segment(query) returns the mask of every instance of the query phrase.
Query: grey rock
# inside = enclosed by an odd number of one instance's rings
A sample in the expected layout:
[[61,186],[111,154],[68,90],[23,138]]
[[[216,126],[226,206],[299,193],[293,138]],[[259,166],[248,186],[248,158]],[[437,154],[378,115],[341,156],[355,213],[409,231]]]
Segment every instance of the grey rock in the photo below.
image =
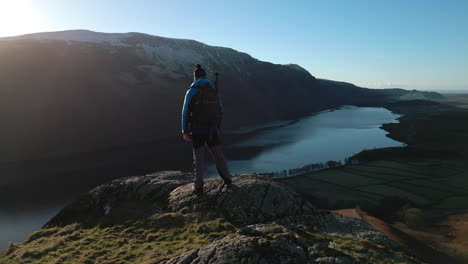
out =
[[168,264],[178,264],[217,263],[221,264],[234,263],[260,263],[264,264],[301,263],[308,263],[308,255],[307,251],[294,237],[287,234],[282,234],[274,238],[256,237],[252,237],[240,235],[231,237],[231,236],[225,238],[214,242],[202,248],[190,251],[171,259],[167,260],[161,263]]
[[318,232],[323,233],[337,234],[340,235],[365,239],[373,242],[374,243],[384,245],[393,248],[397,248],[398,244],[391,240],[384,234],[365,221],[356,218],[348,217],[335,213],[323,210],[317,210],[315,215],[315,219],[318,228]]
[[186,173],[175,171],[164,171],[156,173],[150,174],[143,176],[134,176],[114,180],[106,184],[97,187],[65,207],[43,227],[61,226],[76,222],[90,225],[98,223],[113,223],[120,221],[131,219],[137,219],[143,216],[166,211],[167,209],[167,199],[168,195],[174,188],[192,181],[193,177],[193,173]]
[[[221,239],[213,241],[209,244],[197,249],[186,252],[180,255],[160,262],[162,264],[186,264],[217,263],[221,264],[236,263],[259,263],[272,264],[297,263],[351,264],[366,263],[375,263],[376,260],[364,254],[359,258],[355,257],[352,251],[347,252],[338,249],[338,245],[333,241],[317,243],[319,245],[310,245],[307,240],[301,237],[299,233],[295,233],[283,226],[272,223],[266,224],[256,224],[243,227],[247,232],[242,231],[235,235],[225,237]],[[385,250],[383,250],[379,253],[381,258],[391,263],[418,263],[411,259],[392,254]],[[329,256],[325,256],[330,253],[330,249],[333,253]]]
[[[177,211],[183,213],[197,212],[214,214],[236,223],[239,231],[224,237],[206,237],[207,245],[159,262],[166,264],[225,263],[260,263],[271,264],[294,263],[332,263],[337,264],[360,263],[366,258],[375,260],[375,256],[367,256],[364,251],[357,260],[351,249],[344,248],[330,236],[322,237],[316,233],[333,234],[342,237],[360,238],[382,246],[383,250],[377,249],[380,258],[399,263],[415,263],[410,258],[392,253],[392,249],[399,246],[365,221],[317,209],[304,200],[292,189],[275,181],[250,174],[237,175],[233,177],[233,187],[228,189],[220,178],[205,179],[204,194],[194,194],[192,187],[193,173],[167,171],[143,176],[122,178],[100,186],[66,207],[45,226],[48,227],[64,225],[76,222],[89,225],[102,224],[112,224],[131,219],[137,220],[163,212]],[[157,220],[173,221],[172,217]]]
[[171,192],[169,198],[169,206],[172,210],[188,212],[207,210],[215,211],[221,216],[234,222],[245,224],[261,223],[287,216],[294,216],[312,210],[310,206],[293,190],[277,182],[251,174],[233,176],[233,188],[227,189],[224,185],[222,180],[218,178],[205,180],[204,193],[200,195],[194,195],[192,188],[192,184],[188,184],[178,187]]
[[320,257],[322,258],[318,258],[314,261],[317,263],[330,264],[349,264],[360,263],[347,257]]

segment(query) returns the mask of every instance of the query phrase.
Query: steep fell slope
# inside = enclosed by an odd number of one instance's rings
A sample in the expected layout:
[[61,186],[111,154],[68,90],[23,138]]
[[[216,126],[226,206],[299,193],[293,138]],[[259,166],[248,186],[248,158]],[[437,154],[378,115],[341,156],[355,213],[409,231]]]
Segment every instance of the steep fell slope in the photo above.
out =
[[343,86],[333,82],[320,82],[304,69],[297,65],[281,65],[260,61],[247,54],[228,48],[210,46],[193,40],[163,38],[139,33],[109,34],[80,30],[71,31],[40,33],[0,39],[0,122],[2,126],[0,133],[0,162],[40,158],[101,149],[110,147],[171,138],[180,130],[180,109],[186,89],[192,81],[192,73],[196,64],[201,63],[212,77],[214,62],[220,74],[220,87],[225,109],[225,127],[232,128],[255,123],[294,118],[316,111],[334,107],[344,104],[378,104],[386,99],[387,95],[350,85]]

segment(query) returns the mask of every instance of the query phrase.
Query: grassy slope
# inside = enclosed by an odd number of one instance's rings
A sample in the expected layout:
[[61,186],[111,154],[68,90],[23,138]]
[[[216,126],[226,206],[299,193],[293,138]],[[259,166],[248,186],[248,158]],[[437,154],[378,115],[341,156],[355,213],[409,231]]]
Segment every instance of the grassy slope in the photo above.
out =
[[[79,224],[73,224],[61,227],[44,228],[32,234],[23,242],[12,245],[5,251],[0,254],[0,263],[5,264],[28,263],[38,264],[71,263],[101,264],[136,263],[151,264],[178,255],[186,251],[204,246],[212,239],[228,236],[235,236],[239,233],[243,234],[240,226],[236,226],[221,218],[217,218],[206,213],[202,214],[194,214],[172,213],[156,214],[145,220],[128,222],[124,224],[105,226],[86,227]],[[351,257],[363,263],[377,263],[388,264],[397,262],[389,259],[389,256],[398,256],[404,259],[410,259],[417,263],[421,263],[402,249],[396,249],[374,244],[364,239],[315,232],[316,228],[301,228],[294,231],[286,231],[295,237],[301,237],[310,245],[319,251],[322,257],[344,256]],[[334,245],[333,249],[328,247],[329,243]],[[276,234],[272,234],[270,238],[274,238]],[[274,221],[271,225],[278,225]]]
[[30,235],[25,241],[10,246],[7,250],[0,254],[0,263],[45,263],[49,264],[56,263],[98,263],[102,264],[109,263],[155,263],[167,257],[174,256],[181,253],[207,244],[210,238],[223,237],[235,232],[237,228],[223,219],[192,214],[166,213],[164,214],[156,214],[150,218],[139,221],[132,221],[122,224],[107,226],[86,227],[79,224],[73,224],[62,227],[55,227],[42,229]]

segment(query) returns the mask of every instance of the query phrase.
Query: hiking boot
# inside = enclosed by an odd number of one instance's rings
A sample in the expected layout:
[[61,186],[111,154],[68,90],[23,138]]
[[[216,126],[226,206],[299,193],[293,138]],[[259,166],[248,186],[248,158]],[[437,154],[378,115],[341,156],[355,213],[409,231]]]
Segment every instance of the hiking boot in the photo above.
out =
[[199,195],[199,194],[203,194],[204,192],[203,187],[199,188],[194,188],[196,187],[192,186],[193,193]]
[[232,188],[232,180],[228,179],[230,180],[224,180],[224,183],[228,189]]

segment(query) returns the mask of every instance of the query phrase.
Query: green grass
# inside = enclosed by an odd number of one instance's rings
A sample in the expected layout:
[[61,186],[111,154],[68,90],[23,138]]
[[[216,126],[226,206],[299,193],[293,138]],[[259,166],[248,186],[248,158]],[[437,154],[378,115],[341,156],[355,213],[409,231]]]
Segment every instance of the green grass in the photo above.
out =
[[364,201],[375,203],[381,198],[387,196],[396,196],[405,197],[426,210],[433,208],[439,213],[441,208],[451,208],[445,200],[453,202],[453,206],[468,211],[468,205],[465,198],[468,188],[458,182],[467,182],[468,169],[462,161],[433,161],[421,159],[417,161],[379,160],[356,165],[350,165],[278,180],[288,184],[302,194],[326,199],[331,202],[332,208],[334,202],[345,200],[359,204]]
[[[151,264],[206,245],[210,239],[237,235],[238,228],[222,218],[216,218],[209,215],[172,213],[165,213],[152,216],[145,220],[110,226],[98,226],[87,228],[79,224],[73,224],[62,227],[57,227],[42,229],[30,235],[24,242],[12,245],[0,255],[0,263],[5,264],[21,263],[44,264],[72,263],[101,264],[121,264],[132,263]],[[311,246],[317,249],[319,253],[317,257],[341,256],[360,260],[366,263],[399,263],[391,260],[398,256],[407,259],[413,259],[408,253],[401,250],[374,244],[364,239],[328,234],[315,233],[316,228],[312,227],[301,227],[295,230],[282,229],[296,239],[301,239]],[[263,235],[271,239],[275,239],[276,233]],[[271,225],[278,225],[274,221]],[[335,247],[328,247],[331,243]]]
[[61,263],[87,263],[91,264],[122,263],[155,263],[163,258],[173,256],[189,250],[200,247],[208,243],[207,239],[224,236],[235,233],[237,229],[233,225],[221,218],[212,218],[195,214],[166,213],[154,216],[146,220],[129,222],[124,224],[105,227],[101,226],[86,228],[78,224],[74,224],[63,227],[58,227],[42,229],[30,235],[24,242],[13,245],[0,255],[0,263],[4,264],[15,263],[42,263],[46,264]]

